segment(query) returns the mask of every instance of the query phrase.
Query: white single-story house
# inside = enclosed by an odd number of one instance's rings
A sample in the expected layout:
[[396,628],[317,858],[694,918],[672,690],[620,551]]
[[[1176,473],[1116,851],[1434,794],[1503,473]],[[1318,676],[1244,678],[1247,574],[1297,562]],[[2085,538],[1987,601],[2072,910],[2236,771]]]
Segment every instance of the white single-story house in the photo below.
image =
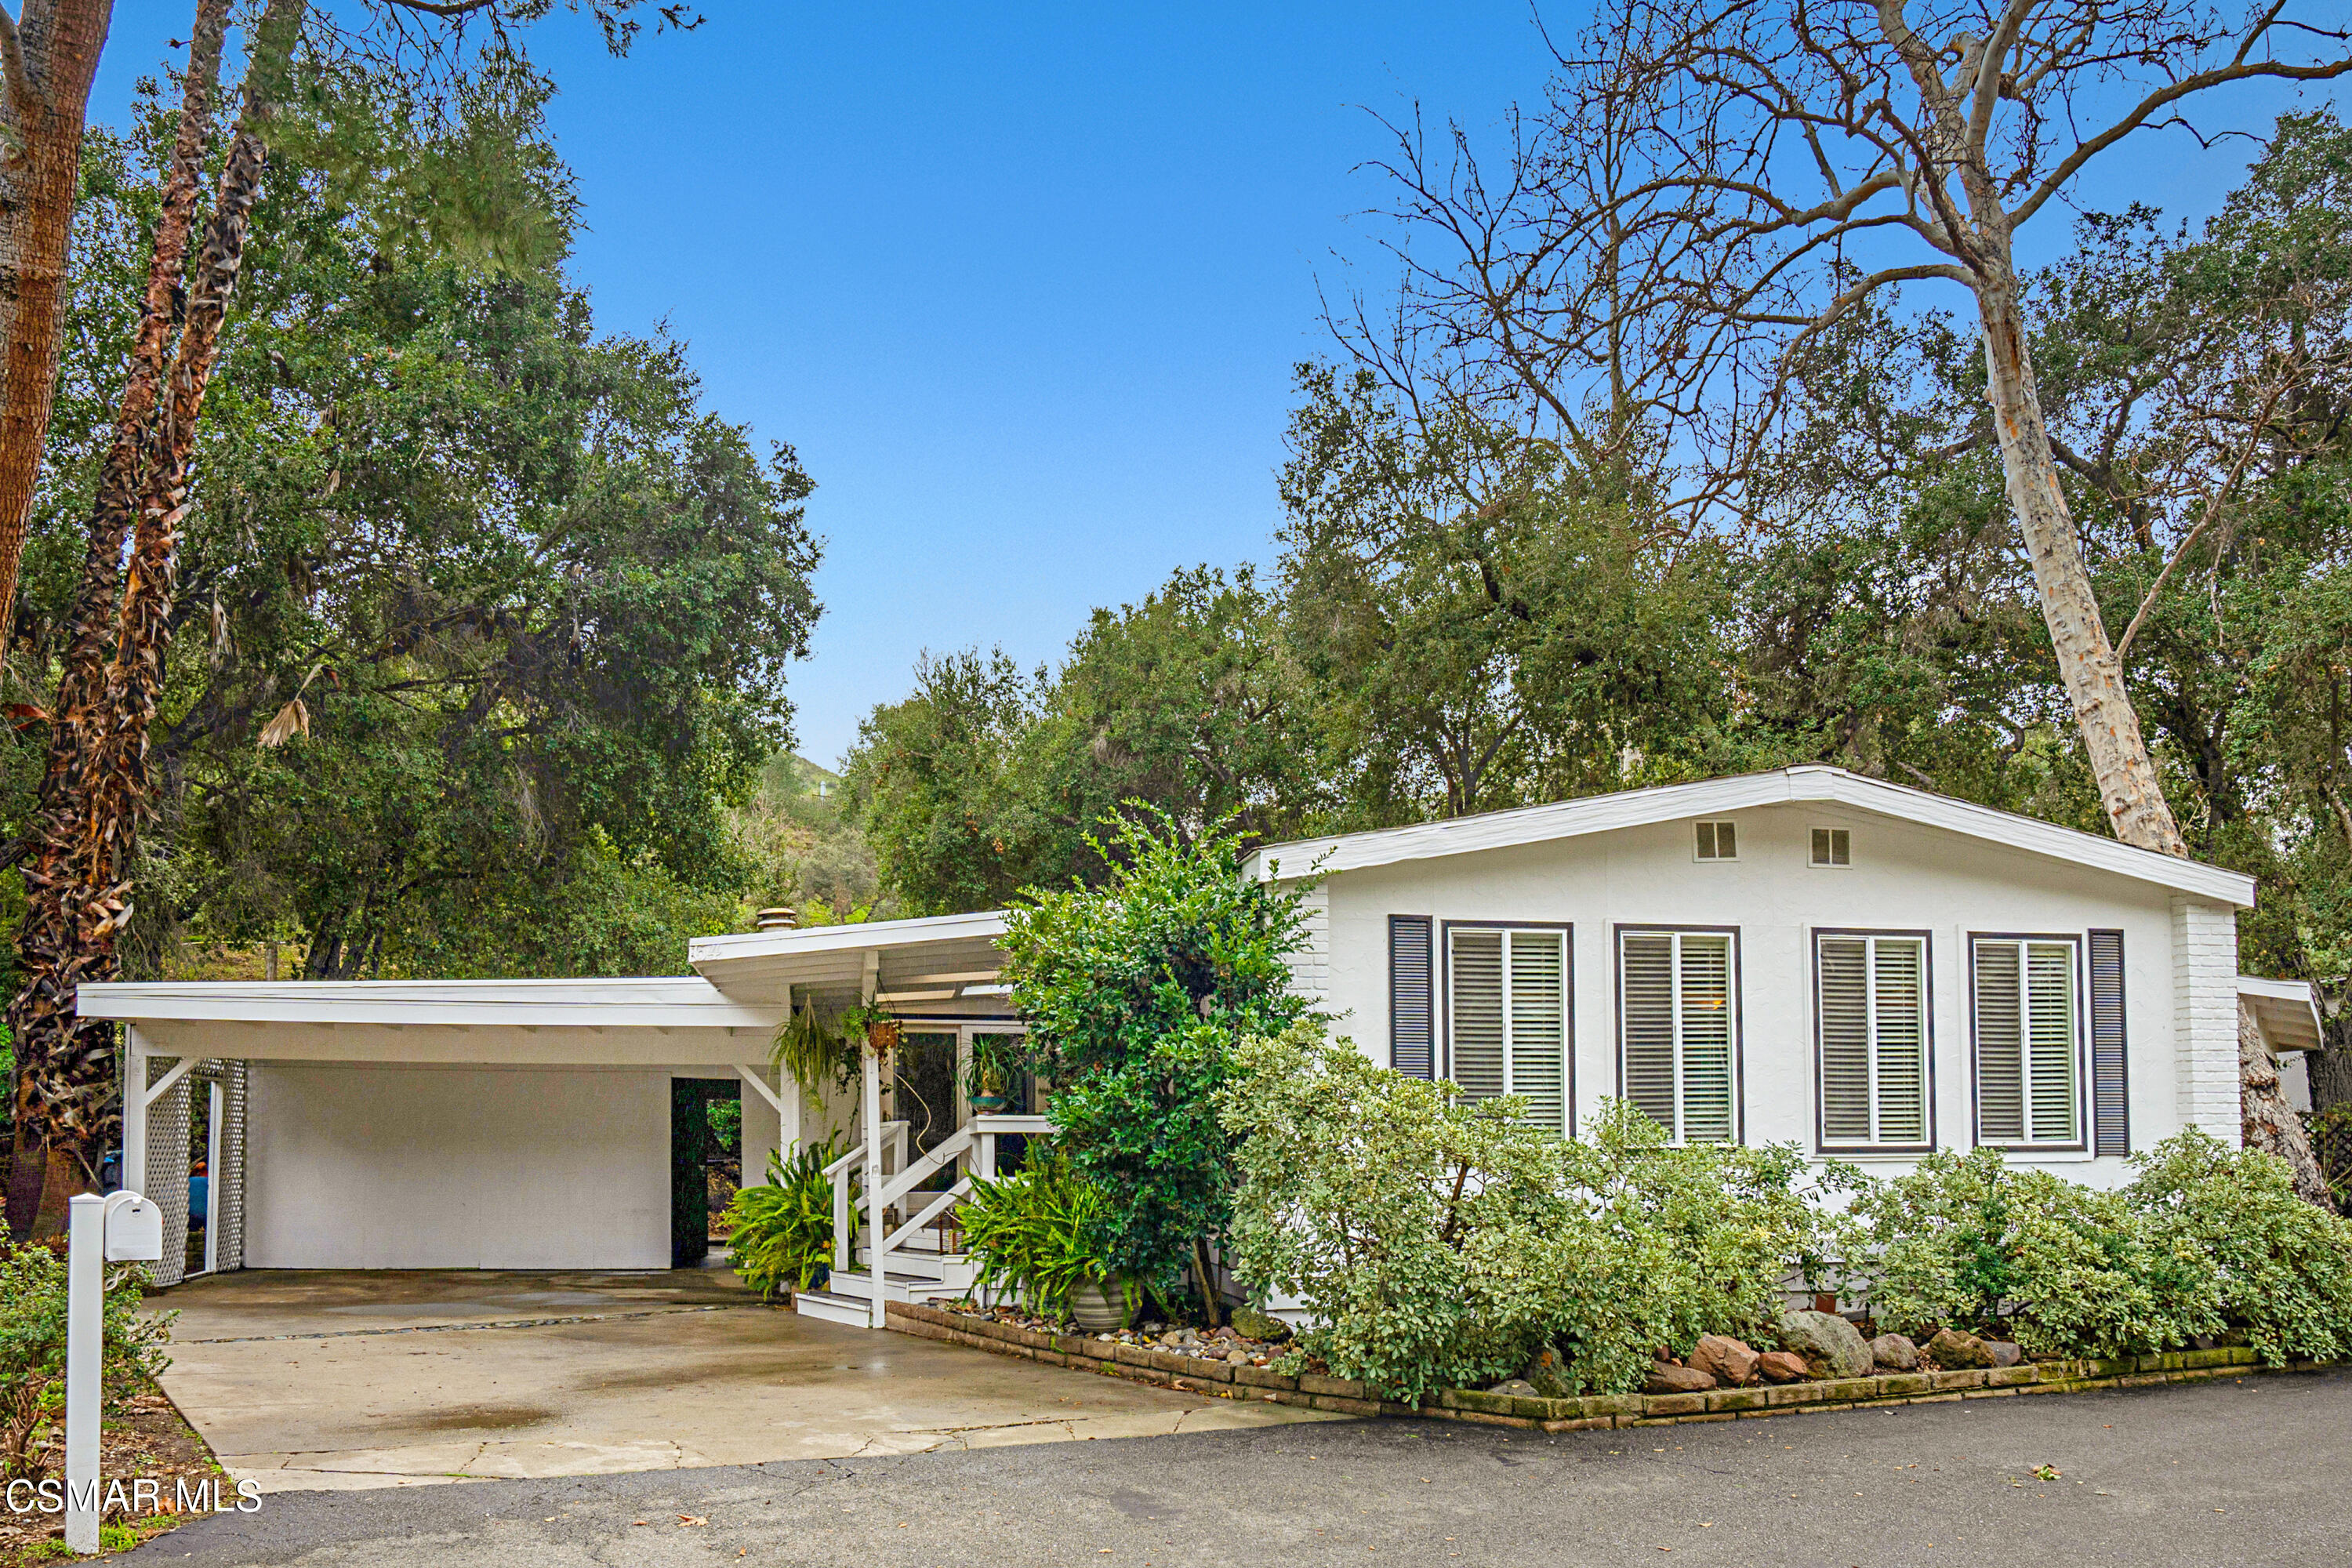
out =
[[[2281,1053],[2316,1047],[2319,1023],[2307,986],[2238,975],[2234,921],[2256,896],[2249,877],[1829,767],[1796,768],[1260,848],[1245,874],[1304,888],[1309,943],[1292,963],[1297,984],[1374,1059],[1480,1094],[1521,1094],[1537,1120],[1572,1134],[1609,1096],[1629,1099],[1681,1139],[1785,1142],[1894,1173],[1932,1150],[1997,1146],[2015,1160],[2104,1185],[2125,1179],[2124,1158],[2191,1124],[2238,1143],[2240,1007]],[[1045,1131],[1041,1115],[971,1115],[953,1077],[974,1036],[1019,1031],[998,975],[1002,912],[698,939],[689,978],[585,981],[89,984],[83,1015],[123,1020],[144,1104],[126,1116],[125,1163],[167,1206],[184,1187],[189,1148],[214,1152],[210,1268],[660,1268],[700,1255],[671,1153],[683,1083],[739,1086],[746,1179],[757,1179],[769,1151],[841,1131],[865,1180],[866,1214],[840,1212],[835,1282],[803,1309],[845,1321],[877,1320],[882,1299],[959,1293],[971,1276],[941,1219],[1004,1135]],[[905,1020],[898,1072],[807,1098],[765,1065],[776,1026],[812,997],[822,1011],[872,1002]],[[874,1289],[870,1238],[880,1235],[883,1287]]]

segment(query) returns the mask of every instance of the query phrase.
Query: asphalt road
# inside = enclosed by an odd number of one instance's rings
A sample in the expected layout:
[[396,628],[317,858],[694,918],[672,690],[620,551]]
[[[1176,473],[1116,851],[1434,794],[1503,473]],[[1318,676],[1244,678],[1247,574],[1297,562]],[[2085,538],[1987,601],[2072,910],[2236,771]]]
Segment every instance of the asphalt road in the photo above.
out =
[[132,1556],[201,1568],[303,1563],[360,1568],[823,1564],[895,1568],[945,1564],[1279,1565],[1339,1563],[1852,1565],[2334,1565],[2352,1557],[2352,1493],[2342,1476],[2352,1444],[2352,1376],[2333,1373],[2082,1395],[2033,1396],[1554,1436],[1434,1423],[1348,1423],[763,1466],[272,1497],[259,1514],[213,1518],[163,1537]]

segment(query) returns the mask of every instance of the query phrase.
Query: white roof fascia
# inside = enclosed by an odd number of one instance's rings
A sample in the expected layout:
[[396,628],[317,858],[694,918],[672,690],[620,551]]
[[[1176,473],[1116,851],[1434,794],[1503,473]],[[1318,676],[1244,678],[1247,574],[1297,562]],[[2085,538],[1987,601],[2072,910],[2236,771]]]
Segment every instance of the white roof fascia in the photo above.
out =
[[1005,911],[1000,910],[952,915],[702,937],[689,942],[689,963],[699,972],[706,963],[888,949],[940,942],[996,938],[1006,931]]
[[1266,846],[1247,858],[1244,874],[1261,880],[1298,879],[1427,858],[1516,847],[1748,808],[1808,802],[1837,804],[2088,867],[2243,909],[2254,906],[2255,881],[2252,877],[1827,766],[1811,765],[1762,773],[1636,790],[1426,824]]
[[772,1029],[782,1015],[777,1007],[737,1001],[698,976],[621,980],[217,983],[89,983],[79,987],[77,1007],[80,1016],[139,1022],[163,1021],[528,1027]]
[[2321,1017],[2312,986],[2307,982],[2268,979],[2241,974],[2236,982],[2240,999],[2254,1016],[2274,1049],[2292,1051],[2317,1049],[2325,1043]]

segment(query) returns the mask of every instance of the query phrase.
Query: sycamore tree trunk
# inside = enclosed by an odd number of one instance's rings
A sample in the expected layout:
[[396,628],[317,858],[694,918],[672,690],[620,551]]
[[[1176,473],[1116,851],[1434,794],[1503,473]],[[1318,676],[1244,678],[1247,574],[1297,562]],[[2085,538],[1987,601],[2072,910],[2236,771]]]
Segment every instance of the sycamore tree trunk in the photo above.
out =
[[2060,669],[2110,822],[2121,842],[2185,858],[2189,851],[2165,797],[2125,682],[2122,666],[2105,628],[2052,452],[2031,363],[2015,276],[2003,265],[1980,273],[1978,289],[1988,371],[1988,390],[2003,463],[2006,490],[2032,562],[2037,590]]
[[[1988,394],[2003,462],[2006,490],[2033,565],[2037,590],[2059,666],[2109,820],[2122,843],[2185,858],[2189,849],[2167,801],[2125,681],[2123,667],[2106,634],[2052,453],[2027,345],[2027,336],[2004,225],[1994,235],[1998,258],[1979,260],[1976,288],[1985,343]],[[2242,1117],[2249,1146],[2263,1147],[2289,1161],[2298,1192],[2329,1207],[2326,1184],[2298,1118],[2284,1096],[2274,1065],[2257,1037],[2254,1057],[2241,1047]],[[1978,204],[1981,222],[1989,204]]]
[[[12,1232],[37,1235],[58,1195],[43,1188],[88,1184],[116,1126],[113,1028],[79,1023],[73,1002],[79,983],[112,977],[116,937],[131,915],[130,878],[152,792],[147,768],[149,737],[168,649],[180,529],[185,514],[196,433],[265,162],[260,131],[306,8],[301,0],[270,0],[257,33],[241,113],[199,254],[186,263],[226,0],[202,0],[188,91],[121,416],[92,511],[81,596],[53,717],[36,858],[26,873],[27,907],[18,939],[21,988],[8,1009],[18,1048],[16,1167],[6,1201]],[[184,280],[184,321],[165,371],[174,289]],[[118,595],[118,565],[127,535],[131,565]]]
[[2239,1010],[2239,1046],[2243,1092],[2242,1112],[2243,1146],[2264,1151],[2284,1160],[2294,1172],[2297,1194],[2324,1208],[2334,1208],[2333,1197],[2312,1148],[2306,1127],[2286,1100],[2275,1058],[2250,1011],[2242,1005]]
[[80,154],[89,89],[110,25],[111,0],[26,0],[13,30],[0,18],[0,118],[13,144],[0,153],[0,654],[5,653],[28,518],[40,469],[57,384],[68,247],[77,200]]

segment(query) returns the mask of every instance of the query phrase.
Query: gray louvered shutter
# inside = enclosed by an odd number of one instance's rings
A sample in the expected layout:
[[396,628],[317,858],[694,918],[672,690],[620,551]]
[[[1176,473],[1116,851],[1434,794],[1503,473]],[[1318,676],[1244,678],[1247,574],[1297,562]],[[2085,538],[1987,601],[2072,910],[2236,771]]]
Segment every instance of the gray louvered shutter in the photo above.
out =
[[1391,1051],[1391,1068],[1400,1073],[1425,1079],[1434,1077],[1433,958],[1432,919],[1425,916],[1393,915],[1389,918]]
[[2116,930],[2094,931],[2089,935],[2091,1033],[2095,1154],[2119,1155],[2130,1153],[2127,1100],[2127,1053],[2125,1019],[2123,931]]

